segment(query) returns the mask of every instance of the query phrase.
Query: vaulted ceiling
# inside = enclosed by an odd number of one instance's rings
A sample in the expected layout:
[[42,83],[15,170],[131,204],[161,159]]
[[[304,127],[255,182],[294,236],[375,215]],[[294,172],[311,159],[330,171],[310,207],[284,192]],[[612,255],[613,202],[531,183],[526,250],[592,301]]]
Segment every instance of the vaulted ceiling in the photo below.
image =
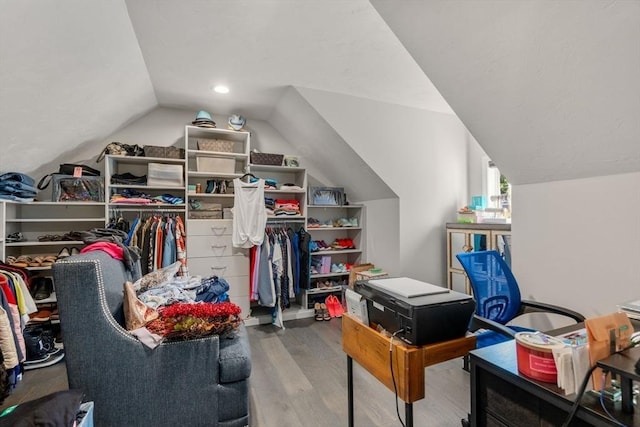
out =
[[[0,171],[18,168],[26,173],[81,146],[101,145],[105,137],[161,105],[195,111],[205,109],[222,116],[235,112],[257,120],[278,119],[280,133],[287,136],[286,123],[275,111],[287,111],[288,89],[299,87],[364,98],[393,105],[458,115],[484,149],[516,184],[640,170],[640,2],[586,0],[565,2],[439,1],[346,0],[342,1],[282,0],[127,0],[63,0],[52,2],[33,0],[0,0]],[[215,84],[227,84],[232,91],[224,96],[211,92]],[[385,119],[372,117],[372,126]]]

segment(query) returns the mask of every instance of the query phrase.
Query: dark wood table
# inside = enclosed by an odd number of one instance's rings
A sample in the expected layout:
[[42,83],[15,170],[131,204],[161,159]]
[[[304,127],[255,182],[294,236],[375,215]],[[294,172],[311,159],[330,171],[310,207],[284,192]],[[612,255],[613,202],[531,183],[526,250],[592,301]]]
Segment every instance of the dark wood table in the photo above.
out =
[[[470,422],[472,426],[560,426],[566,419],[576,396],[575,394],[567,395],[554,384],[533,380],[518,373],[515,342],[514,340],[470,352],[471,396],[471,417]],[[615,426],[619,425],[610,419],[601,406],[598,398],[590,393],[585,393],[571,426]],[[640,410],[632,405],[624,412],[621,401],[613,403],[605,401],[606,408],[617,420],[628,426],[640,426]],[[617,358],[606,366],[616,365],[620,369],[626,369]],[[632,387],[629,381],[627,391]]]
[[[420,346],[409,346],[399,339],[393,339],[393,369],[399,398],[405,402],[405,425],[409,427],[413,426],[413,403],[425,397],[425,388],[424,369],[429,366],[465,355],[476,346],[475,336],[469,336],[448,341]],[[348,314],[344,314],[342,318],[342,342],[343,350],[347,355],[348,391],[348,407],[349,427],[353,427],[354,423],[353,412],[353,360],[355,360],[364,368],[392,391],[394,391],[393,382],[390,369],[390,338],[363,324]]]

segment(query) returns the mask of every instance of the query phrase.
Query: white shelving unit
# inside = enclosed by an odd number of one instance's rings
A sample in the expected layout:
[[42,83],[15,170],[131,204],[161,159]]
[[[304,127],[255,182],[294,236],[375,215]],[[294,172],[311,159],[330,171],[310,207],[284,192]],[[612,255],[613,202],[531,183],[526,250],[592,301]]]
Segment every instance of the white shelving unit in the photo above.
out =
[[[2,233],[2,241],[0,245],[0,255],[4,260],[8,256],[15,256],[26,255],[32,257],[50,255],[56,256],[60,250],[65,247],[69,248],[84,245],[82,241],[76,240],[39,241],[43,236],[50,235],[64,236],[72,231],[84,231],[94,228],[102,228],[105,224],[105,203],[101,202],[38,202],[24,203],[2,202],[0,208],[1,213],[0,226]],[[17,242],[6,242],[6,236],[20,231],[24,240]],[[37,271],[50,269],[50,267],[28,267],[28,269]]]
[[[229,284],[230,288],[228,293],[231,300],[242,308],[242,317],[248,317],[251,311],[249,300],[249,250],[233,247],[231,238],[232,228],[232,219],[222,219],[222,211],[212,212],[203,211],[197,212],[193,208],[199,205],[207,207],[217,204],[223,209],[233,207],[234,199],[233,179],[242,177],[248,169],[250,138],[250,132],[213,128],[203,128],[192,126],[185,126],[185,144],[187,159],[187,167],[186,182],[187,186],[199,186],[201,192],[187,191],[188,213],[186,226],[187,232],[187,257],[190,274],[205,277],[216,275],[225,279]],[[219,185],[224,180],[227,193],[214,192],[210,193],[206,190],[212,180]],[[199,140],[219,145],[228,151],[216,151],[206,150],[203,144],[199,144]],[[210,215],[214,218],[202,218]]]
[[[188,191],[187,197],[188,203],[194,201],[219,204],[224,208],[232,208],[234,196],[232,183],[233,179],[241,177],[248,171],[249,158],[250,132],[213,128],[202,128],[194,126],[185,126],[185,143],[187,158],[187,186],[200,186],[200,192]],[[214,192],[207,192],[207,188],[210,181],[219,182],[225,181],[226,193]],[[220,143],[227,151],[212,151],[198,148],[204,148],[202,141],[213,144]]]
[[[167,202],[151,204],[125,203],[112,203],[113,195],[120,194],[125,190],[132,190],[155,197],[167,194],[186,200],[186,191],[184,183],[186,160],[182,159],[146,157],[107,155],[105,159],[105,174],[106,210],[105,215],[108,219],[112,211],[117,210],[124,212],[142,212],[150,210],[174,210],[178,212],[184,212],[186,208],[186,203],[173,204]],[[162,185],[112,184],[111,180],[114,175],[120,175],[124,173],[130,173],[136,176],[149,175],[149,165],[152,163],[178,166],[182,168],[182,174],[180,182]]]
[[[265,189],[265,197],[270,197],[274,199],[297,200],[300,207],[300,215],[290,216],[291,215],[269,216],[267,220],[267,226],[284,225],[290,224],[296,229],[298,225],[305,226],[307,209],[306,201],[307,185],[307,176],[306,169],[301,167],[279,166],[269,165],[249,164],[249,172],[258,178],[275,180],[277,184],[276,189]],[[313,317],[315,312],[306,308],[297,301],[291,300],[291,307],[283,310],[282,317],[283,321]],[[267,324],[272,322],[271,314],[266,313],[265,309],[257,307],[252,310],[252,316],[244,323],[248,325]],[[292,184],[299,188],[288,188],[282,189],[282,184]]]
[[[24,203],[0,202],[0,258],[4,260],[10,257],[28,256],[33,259],[39,256],[51,256],[56,257],[65,247],[69,252],[73,248],[80,249],[85,243],[80,240],[71,240],[39,241],[47,236],[63,236],[72,232],[76,232],[105,227],[105,202],[38,202]],[[51,278],[51,266],[29,266],[24,268],[30,270],[34,277],[39,276]],[[48,298],[35,301],[38,306],[52,306],[56,303],[55,290]],[[24,240],[16,242],[6,242],[6,236],[18,232],[22,234]],[[59,320],[51,320],[53,324],[59,323]]]
[[[356,264],[364,262],[363,248],[364,244],[363,234],[364,206],[360,205],[345,205],[341,206],[313,205],[309,204],[307,208],[308,215],[307,220],[307,230],[311,235],[313,241],[324,241],[328,246],[337,239],[352,239],[355,248],[322,250],[312,252],[312,265],[318,265],[323,257],[330,257],[329,265],[338,264]],[[303,296],[303,305],[311,306],[313,301],[320,300],[331,294],[336,294],[342,291],[340,284],[348,281],[349,271],[330,272],[321,272],[310,275],[310,286]],[[351,219],[356,218],[357,225],[345,226],[326,226],[328,222],[332,224],[339,219]],[[325,224],[325,226],[310,227],[312,219]],[[327,281],[331,286],[327,287]]]

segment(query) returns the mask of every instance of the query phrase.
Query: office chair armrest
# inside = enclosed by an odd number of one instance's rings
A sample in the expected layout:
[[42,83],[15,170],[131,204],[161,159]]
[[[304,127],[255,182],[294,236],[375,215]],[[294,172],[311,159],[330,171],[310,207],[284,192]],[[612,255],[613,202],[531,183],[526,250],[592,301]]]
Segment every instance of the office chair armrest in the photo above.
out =
[[582,322],[586,319],[581,314],[571,310],[561,307],[545,303],[527,300],[521,300],[521,314],[529,312],[546,312],[558,314],[574,319],[578,323]]
[[502,324],[481,316],[474,314],[471,322],[472,330],[474,331],[481,328],[491,330],[514,339],[516,331],[515,331],[506,326]]

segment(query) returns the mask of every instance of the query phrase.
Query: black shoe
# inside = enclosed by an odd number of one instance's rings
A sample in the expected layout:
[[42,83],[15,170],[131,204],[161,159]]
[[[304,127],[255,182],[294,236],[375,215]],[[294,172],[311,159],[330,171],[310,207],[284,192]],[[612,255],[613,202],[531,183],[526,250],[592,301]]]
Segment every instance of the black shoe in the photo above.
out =
[[30,329],[25,329],[23,334],[26,350],[26,362],[38,363],[47,360],[49,356],[49,353],[42,337],[43,330],[39,328],[34,328]]
[[35,298],[35,296],[44,285],[44,277],[37,276],[32,278],[30,283],[29,290],[32,297]]
[[34,299],[38,301],[46,299],[50,297],[53,290],[53,280],[49,277],[41,277],[42,283],[37,290],[33,296]]

